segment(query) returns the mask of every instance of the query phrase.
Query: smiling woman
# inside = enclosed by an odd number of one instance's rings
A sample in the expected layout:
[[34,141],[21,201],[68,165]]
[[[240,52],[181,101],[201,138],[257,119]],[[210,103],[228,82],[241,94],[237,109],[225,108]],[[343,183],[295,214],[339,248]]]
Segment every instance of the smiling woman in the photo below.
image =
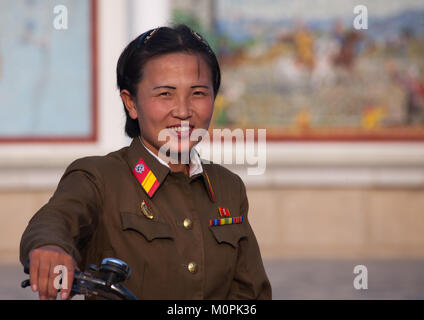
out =
[[[207,130],[212,116],[214,100],[220,85],[220,69],[215,55],[205,40],[185,25],[173,28],[163,27],[148,31],[137,38],[126,47],[118,61],[117,71],[118,85],[127,118],[125,131],[133,140],[130,146],[103,156],[78,159],[68,167],[50,201],[35,214],[22,236],[20,258],[23,264],[29,257],[31,286],[43,299],[56,297],[58,289],[52,285],[57,274],[51,273],[56,265],[65,265],[70,271],[78,267],[84,270],[91,264],[99,264],[105,257],[114,257],[127,262],[133,270],[131,278],[124,283],[139,299],[271,299],[271,287],[264,269],[257,241],[248,220],[248,201],[244,184],[238,176],[219,165],[202,161],[194,148],[197,141],[191,141],[190,136],[195,129]],[[189,157],[189,163],[166,161],[160,156],[161,147],[169,141],[160,139],[164,131],[170,139],[172,148],[181,160],[184,153]],[[63,298],[69,298],[69,290],[62,289]],[[68,283],[72,282],[73,272],[68,272]]]
[[[169,141],[162,141],[158,140],[161,130],[168,130],[171,134],[170,138],[174,135],[176,139],[170,139],[175,141],[175,145],[170,144],[171,149],[177,153],[188,153],[197,142],[189,140],[191,132],[196,129],[208,129],[213,110],[214,95],[210,69],[202,58],[193,54],[185,53],[170,53],[151,58],[144,67],[143,76],[137,87],[134,95],[125,89],[120,92],[128,115],[128,121],[137,120],[139,127],[141,141],[148,149],[157,154],[162,146]],[[170,163],[171,169],[174,165],[174,171],[184,171],[184,163],[178,164]],[[183,140],[188,140],[186,144]]]
[[[122,53],[117,66],[117,79],[127,118],[126,125],[126,133],[131,137],[139,136],[144,145],[151,151],[157,154],[161,146],[170,141],[159,141],[158,137],[161,130],[168,129],[172,138],[173,134],[175,138],[169,148],[176,153],[188,153],[197,142],[189,141],[189,137],[194,129],[208,129],[212,115],[214,99],[218,92],[220,84],[220,70],[217,58],[207,43],[201,36],[184,25],[173,28],[163,27],[150,30],[141,35],[130,43]],[[188,169],[182,164],[168,163],[176,171],[183,171]]]
[[[210,73],[210,83],[212,86],[214,98],[219,90],[221,78],[219,65],[216,56],[206,42],[200,35],[183,25],[173,28],[163,27],[150,30],[139,36],[128,45],[122,53],[119,59],[117,69],[117,82],[118,86],[121,91],[126,90],[134,98],[137,94],[137,85],[142,80],[147,63],[152,58],[163,55],[173,53],[183,53],[195,56],[198,65],[197,72],[198,77],[201,71],[200,64],[206,64]],[[140,130],[138,121],[133,118],[129,117],[127,108],[125,108],[127,117],[126,132],[130,137],[135,137],[139,135]],[[159,86],[166,86],[166,84],[159,84]]]

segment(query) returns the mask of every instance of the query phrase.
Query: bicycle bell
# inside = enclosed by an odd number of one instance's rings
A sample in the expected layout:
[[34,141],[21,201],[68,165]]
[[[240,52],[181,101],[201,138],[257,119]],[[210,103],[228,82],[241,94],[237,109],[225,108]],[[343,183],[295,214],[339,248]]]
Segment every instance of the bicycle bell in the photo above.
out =
[[130,278],[131,273],[131,269],[128,264],[121,260],[116,258],[104,258],[101,263],[99,270],[99,272],[103,275],[103,279],[112,283],[119,283]]

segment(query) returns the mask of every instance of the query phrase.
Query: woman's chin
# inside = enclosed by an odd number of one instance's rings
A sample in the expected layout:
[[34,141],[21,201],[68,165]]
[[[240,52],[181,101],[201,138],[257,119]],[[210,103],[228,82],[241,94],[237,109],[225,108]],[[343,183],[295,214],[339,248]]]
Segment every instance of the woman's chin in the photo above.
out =
[[193,143],[189,144],[185,144],[181,145],[179,144],[172,145],[174,144],[167,145],[167,148],[160,148],[159,151],[159,156],[164,160],[166,159],[167,162],[171,162],[175,164],[180,163],[185,164],[189,164],[189,160],[190,152],[192,148],[194,145]]
[[180,154],[190,152],[190,151],[195,144],[191,141],[187,140],[180,140],[176,142],[171,142],[169,145],[170,150],[172,153],[176,153]]

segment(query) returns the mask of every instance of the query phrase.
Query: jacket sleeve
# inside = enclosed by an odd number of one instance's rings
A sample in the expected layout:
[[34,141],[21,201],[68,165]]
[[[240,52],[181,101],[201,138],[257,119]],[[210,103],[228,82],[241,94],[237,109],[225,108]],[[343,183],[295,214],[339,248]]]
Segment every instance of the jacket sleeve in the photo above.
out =
[[240,213],[244,218],[245,227],[247,228],[247,237],[239,241],[239,249],[236,270],[232,283],[229,299],[272,299],[272,291],[271,286],[265,271],[258,244],[255,236],[248,220],[248,201],[245,187],[243,182],[239,177],[240,183],[240,196],[241,202]]
[[73,256],[78,264],[82,260],[79,252],[89,240],[97,226],[99,213],[102,205],[102,185],[99,176],[96,172],[95,160],[91,158],[84,158],[75,161],[68,167],[62,177],[54,194],[50,199],[31,219],[21,238],[20,249],[20,260],[23,265],[26,261],[31,250],[44,245],[57,245]]

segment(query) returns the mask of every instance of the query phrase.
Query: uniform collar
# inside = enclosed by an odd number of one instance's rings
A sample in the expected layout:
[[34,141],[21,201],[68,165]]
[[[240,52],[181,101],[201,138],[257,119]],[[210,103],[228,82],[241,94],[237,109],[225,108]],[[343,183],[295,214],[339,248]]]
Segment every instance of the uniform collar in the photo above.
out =
[[[202,163],[199,155],[196,149],[192,148],[190,151],[189,175],[191,177],[195,176],[194,175],[202,173],[203,171]],[[150,150],[140,141],[140,142],[147,151],[158,161],[163,165],[170,169],[169,165],[163,160],[158,156],[155,154]]]
[[143,190],[145,191],[150,198],[152,198],[171,170],[165,165],[158,161],[141,143],[138,138],[134,138],[131,143],[128,149],[128,162],[133,174],[141,185]]
[[[128,162],[132,172],[148,196],[152,198],[170,172],[169,166],[161,159],[142,144],[138,137],[133,139],[128,149]],[[201,175],[203,179],[205,186],[211,201],[215,201],[212,185],[206,169],[201,160],[199,155],[193,147],[190,156],[190,177],[194,177],[196,175]]]

